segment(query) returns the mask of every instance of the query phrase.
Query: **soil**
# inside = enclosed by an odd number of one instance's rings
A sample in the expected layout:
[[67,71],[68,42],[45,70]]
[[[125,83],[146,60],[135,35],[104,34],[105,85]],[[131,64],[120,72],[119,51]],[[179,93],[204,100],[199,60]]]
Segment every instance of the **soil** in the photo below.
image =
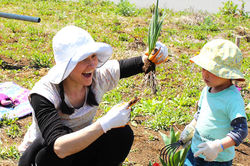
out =
[[[129,166],[148,166],[150,160],[153,164],[155,162],[160,163],[159,157],[161,148],[164,147],[164,144],[159,132],[160,131],[155,131],[144,126],[140,124],[144,119],[141,117],[137,117],[130,125],[134,132],[134,142],[130,152],[125,162],[124,163]],[[236,156],[233,162],[233,166],[250,166],[250,159],[249,161],[250,151],[249,149],[250,145],[250,127],[248,127],[248,135],[247,137],[240,146],[236,147]],[[3,134],[3,129],[0,128],[1,138],[3,145],[11,145],[15,144],[18,145],[21,143],[23,136],[15,139],[10,138]],[[26,125],[31,123],[32,118],[29,116],[24,118],[17,121],[18,124],[22,130],[22,133],[25,133],[27,129]],[[13,166],[17,165],[17,161],[9,160],[10,159],[4,160],[0,159],[0,166]],[[177,131],[177,130],[182,131],[185,126],[174,126],[174,130]],[[160,132],[165,133],[163,134],[169,135],[169,131],[165,131],[161,130]],[[248,126],[250,126],[250,122],[248,122]]]
[[[160,163],[159,157],[161,148],[165,146],[162,139],[158,131],[154,131],[146,128],[140,125],[136,126],[138,127],[132,126],[132,127],[135,137],[134,143],[131,150],[130,154],[128,156],[128,160],[131,164],[131,166],[133,165],[140,166],[147,166],[150,160],[153,164],[153,162],[157,162]],[[250,134],[249,126],[248,128],[248,136],[240,146],[236,147],[236,156],[233,161],[233,166],[250,166],[250,159],[249,161],[250,153],[250,141],[249,143],[250,136],[249,132]],[[185,127],[183,126],[175,126],[174,130],[178,130],[183,131],[181,130]],[[160,131],[161,132],[165,134],[169,135],[169,131]],[[154,139],[150,138],[148,138],[154,135]],[[250,125],[250,122],[248,122],[248,126]]]

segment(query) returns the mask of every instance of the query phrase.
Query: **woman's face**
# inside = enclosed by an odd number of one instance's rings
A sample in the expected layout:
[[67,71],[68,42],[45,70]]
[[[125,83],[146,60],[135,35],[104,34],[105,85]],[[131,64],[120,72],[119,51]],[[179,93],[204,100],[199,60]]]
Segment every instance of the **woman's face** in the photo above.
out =
[[70,79],[75,82],[84,86],[88,86],[92,84],[92,82],[93,74],[98,64],[98,59],[96,55],[97,54],[92,54],[87,58],[82,61],[79,62],[71,73],[70,72],[69,79]]

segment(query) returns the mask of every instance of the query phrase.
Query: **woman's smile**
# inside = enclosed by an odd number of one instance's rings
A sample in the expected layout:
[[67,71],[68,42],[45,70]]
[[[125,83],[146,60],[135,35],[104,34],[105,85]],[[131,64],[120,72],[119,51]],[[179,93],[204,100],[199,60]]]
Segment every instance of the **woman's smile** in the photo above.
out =
[[86,78],[90,78],[92,76],[92,72],[90,73],[82,73],[82,75]]

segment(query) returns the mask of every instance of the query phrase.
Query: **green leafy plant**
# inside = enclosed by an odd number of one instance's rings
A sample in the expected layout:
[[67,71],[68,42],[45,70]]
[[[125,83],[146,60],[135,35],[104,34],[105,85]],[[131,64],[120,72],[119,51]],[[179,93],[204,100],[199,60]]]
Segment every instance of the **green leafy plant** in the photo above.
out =
[[[192,118],[192,116],[186,112],[190,109],[189,106],[184,106],[186,104],[190,105],[189,104],[190,101],[186,102],[187,101],[181,101],[185,99],[175,99],[179,101],[168,101],[168,99],[164,97],[165,98],[163,98],[157,97],[159,98],[146,99],[142,98],[134,107],[133,111],[131,113],[132,120],[136,118],[138,116],[140,116],[153,117],[149,119],[144,121],[143,124],[144,124],[151,128],[155,130],[164,129],[168,129],[171,124],[176,123],[181,124],[189,122]],[[178,105],[179,104],[183,104],[183,106]]]
[[206,16],[208,17],[205,17],[204,21],[201,25],[202,29],[209,31],[218,31],[219,30],[218,25],[219,24],[216,24],[210,16]]
[[148,50],[149,48],[148,53],[150,54],[154,49],[157,41],[160,34],[160,33],[164,19],[166,15],[162,16],[162,18],[160,18],[158,6],[158,1],[160,0],[157,0],[157,2],[154,10],[154,14],[152,15],[152,19],[149,27],[148,36]]
[[[187,148],[186,146],[185,148],[178,151],[172,155],[171,156],[169,159],[168,163],[166,163],[161,157],[160,160],[163,166],[170,165],[172,164],[170,163],[175,163],[175,166],[183,166],[184,164],[185,159],[188,151],[190,148],[190,144]],[[165,144],[166,145],[171,144],[177,142],[180,136],[180,132],[175,132],[172,126],[171,125],[170,131],[170,135],[169,137],[166,135],[160,132],[160,134]]]
[[34,54],[32,60],[32,64],[36,67],[40,68],[47,67],[51,67],[52,63],[52,57],[46,54],[42,54],[38,53],[40,54]]
[[238,6],[239,5],[234,4],[232,1],[228,1],[226,2],[222,2],[224,6],[221,8],[220,7],[220,12],[224,15],[232,15],[236,14]]
[[121,0],[119,4],[118,5],[118,13],[124,16],[132,16],[136,15],[136,7],[133,3],[132,5],[128,0]]
[[246,107],[247,122],[248,121],[250,121],[250,102]]
[[22,133],[18,125],[16,124],[11,124],[11,126],[5,129],[6,134],[10,137],[13,138],[13,139],[22,135]]
[[13,146],[2,148],[4,147],[0,146],[0,158],[3,159],[16,159],[16,160],[20,158],[20,154],[19,154],[18,150],[14,144]]
[[238,9],[238,5],[233,3],[233,1],[229,0],[231,1],[223,2],[222,2],[224,6],[222,8],[218,8],[220,9],[220,13],[223,15],[233,15],[233,16],[238,14],[243,17],[248,18],[249,16],[248,17],[248,12],[245,12],[245,2],[243,0],[239,0],[242,2],[241,7],[241,9]]
[[5,115],[4,114],[0,120],[0,127],[5,126],[3,127],[8,126],[10,126],[16,123],[17,119],[18,118],[13,119],[9,118]]
[[248,13],[250,12],[245,12],[245,4],[246,4],[243,0],[239,0],[242,2],[241,9],[238,10],[241,16],[248,18],[249,18],[249,17]]
[[149,26],[148,35],[148,57],[149,61],[148,61],[145,62],[143,67],[146,74],[145,77],[146,84],[147,84],[151,87],[153,94],[156,94],[157,90],[156,89],[156,81],[155,68],[155,64],[152,62],[150,60],[152,60],[154,56],[153,56],[158,50],[155,49],[156,43],[160,34],[161,29],[162,27],[163,21],[166,15],[162,16],[161,20],[160,17],[158,6],[159,0],[157,0],[156,5],[154,9],[154,13],[152,16],[152,18]]

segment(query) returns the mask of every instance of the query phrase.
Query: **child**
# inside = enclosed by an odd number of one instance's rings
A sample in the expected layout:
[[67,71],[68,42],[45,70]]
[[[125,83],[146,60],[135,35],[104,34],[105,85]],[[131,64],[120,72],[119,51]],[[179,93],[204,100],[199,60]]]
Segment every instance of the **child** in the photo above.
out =
[[196,165],[194,166],[223,165],[227,166],[232,165],[232,161],[235,155],[235,151],[234,146],[238,146],[247,135],[247,122],[244,107],[244,101],[236,87],[232,84],[232,80],[244,81],[243,75],[240,71],[242,59],[242,54],[238,47],[233,43],[227,40],[220,39],[216,39],[207,43],[201,50],[199,55],[190,59],[190,61],[202,67],[202,77],[207,86],[203,89],[199,100],[197,113],[196,113],[193,121],[186,127],[182,133],[186,130],[195,129],[193,138],[192,139],[191,147],[187,155],[184,166]]

